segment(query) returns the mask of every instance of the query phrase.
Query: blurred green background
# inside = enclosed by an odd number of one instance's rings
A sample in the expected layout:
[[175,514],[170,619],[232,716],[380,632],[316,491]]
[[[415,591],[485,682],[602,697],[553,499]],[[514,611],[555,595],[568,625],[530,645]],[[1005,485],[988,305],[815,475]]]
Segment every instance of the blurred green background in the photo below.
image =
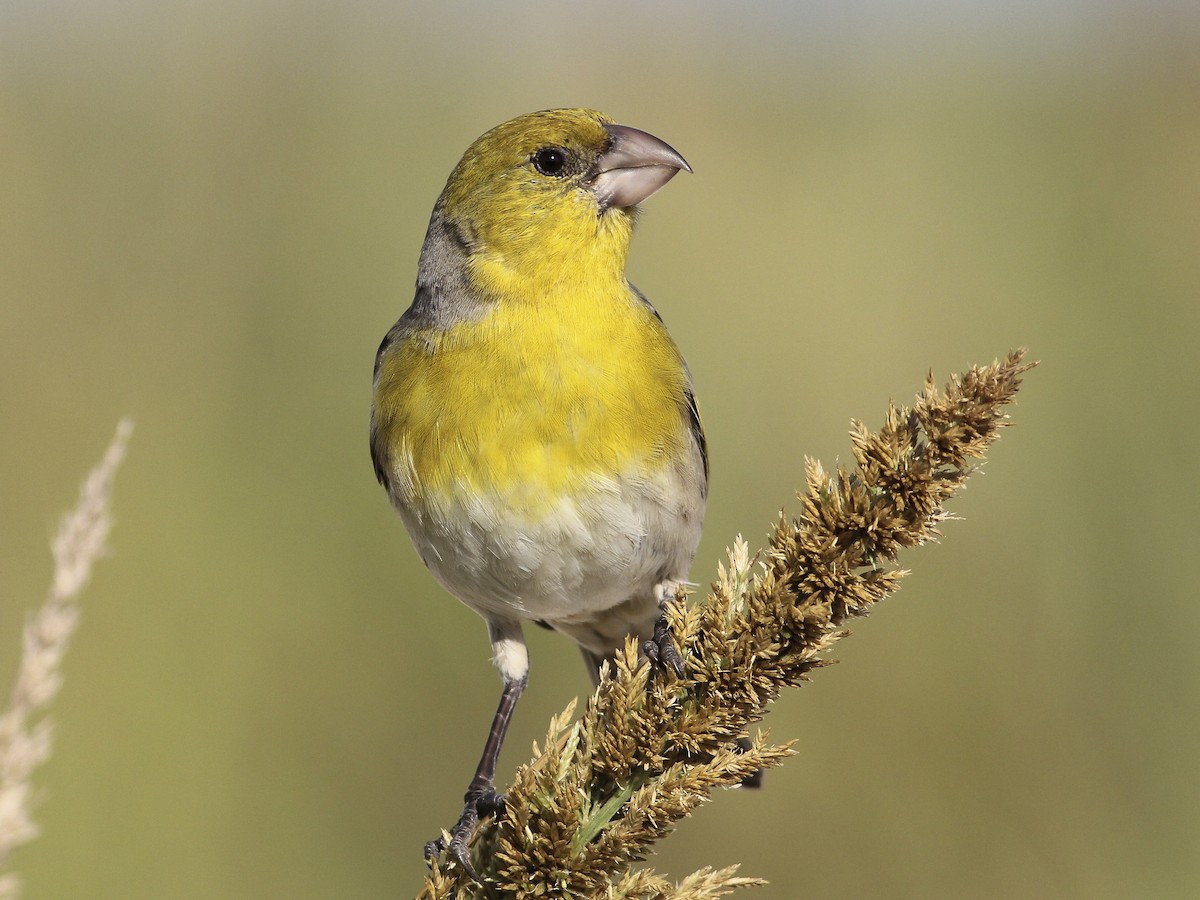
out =
[[[780,506],[795,509],[804,455],[846,459],[850,417],[879,423],[889,397],[908,401],[931,367],[940,378],[1024,344],[1040,360],[984,473],[955,504],[944,542],[909,555],[906,586],[839,647],[841,663],[783,699],[767,721],[777,739],[799,738],[801,754],[756,792],[724,792],[666,841],[653,864],[671,875],[733,862],[773,883],[758,898],[1200,897],[1200,616],[1195,579],[1200,307],[1200,17],[1195,4],[1005,3],[519,4],[96,0],[9,0],[0,13],[0,673],[15,670],[21,624],[50,581],[47,539],[123,414],[138,425],[117,489],[113,554],[99,566],[67,664],[54,759],[39,773],[41,837],[12,858],[31,898],[374,898],[412,896],[422,879],[421,844],[454,817],[499,690],[481,623],[425,574],[371,472],[365,439],[371,368],[377,341],[409,302],[426,217],[452,165],[478,133],[521,112],[589,104],[672,142],[695,167],[648,203],[630,261],[631,278],[656,302],[693,366],[714,468],[707,530],[693,578],[708,583],[724,546],[740,531],[759,546]],[[503,781],[567,700],[588,690],[577,652],[562,639],[532,628],[533,676],[502,763]]]

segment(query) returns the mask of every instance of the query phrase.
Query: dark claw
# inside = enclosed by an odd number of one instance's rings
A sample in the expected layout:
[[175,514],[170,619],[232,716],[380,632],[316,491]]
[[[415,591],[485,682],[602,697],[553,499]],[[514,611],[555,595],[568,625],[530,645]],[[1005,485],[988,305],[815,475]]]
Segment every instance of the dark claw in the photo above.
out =
[[684,673],[684,661],[678,649],[665,614],[660,616],[655,625],[652,639],[646,641],[643,645],[643,652],[652,664],[660,665],[671,669],[678,677],[682,677]]
[[444,850],[445,844],[444,837],[439,837],[429,841],[424,846],[424,859],[431,860],[440,854]]
[[481,818],[501,815],[504,809],[504,797],[490,787],[481,790],[472,791],[467,794],[463,811],[459,819],[450,830],[448,844],[444,835],[426,843],[424,849],[425,859],[431,859],[448,850],[450,854],[473,881],[479,883],[480,879],[470,860],[469,843],[477,828]]

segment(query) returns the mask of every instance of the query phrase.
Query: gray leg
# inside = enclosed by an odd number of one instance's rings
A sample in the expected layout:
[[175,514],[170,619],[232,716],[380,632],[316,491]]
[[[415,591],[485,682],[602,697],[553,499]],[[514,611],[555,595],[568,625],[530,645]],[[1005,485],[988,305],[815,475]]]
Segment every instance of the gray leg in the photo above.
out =
[[425,844],[425,856],[429,859],[447,849],[473,880],[479,880],[469,858],[469,844],[481,818],[503,811],[503,797],[495,791],[494,780],[498,758],[517,702],[528,681],[528,658],[519,622],[488,622],[493,648],[494,660],[504,680],[504,687],[478,766],[465,794],[462,814],[450,831],[450,840],[448,844],[440,837]]

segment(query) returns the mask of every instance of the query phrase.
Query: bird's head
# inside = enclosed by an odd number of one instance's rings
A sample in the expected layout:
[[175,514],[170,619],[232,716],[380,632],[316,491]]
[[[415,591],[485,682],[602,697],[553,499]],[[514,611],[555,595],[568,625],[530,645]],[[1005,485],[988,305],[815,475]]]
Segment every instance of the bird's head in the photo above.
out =
[[558,109],[524,115],[487,131],[467,151],[450,176],[437,207],[442,217],[456,232],[466,249],[471,276],[477,287],[496,294],[529,294],[531,284],[570,286],[571,282],[590,283],[609,278],[623,279],[636,205],[662,187],[681,169],[691,170],[681,155],[663,141],[641,130],[615,124],[605,115],[588,109]]

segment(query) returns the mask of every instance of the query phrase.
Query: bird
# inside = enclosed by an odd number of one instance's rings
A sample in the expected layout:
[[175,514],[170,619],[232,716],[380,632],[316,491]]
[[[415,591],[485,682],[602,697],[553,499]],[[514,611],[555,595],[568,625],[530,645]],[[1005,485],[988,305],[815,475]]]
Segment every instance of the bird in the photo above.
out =
[[427,859],[447,851],[474,878],[468,845],[482,818],[503,811],[503,798],[494,783],[498,755],[530,670],[522,623],[536,622],[576,641],[595,685],[601,668],[633,634],[651,661],[683,674],[683,660],[663,611],[686,579],[700,540],[708,491],[708,453],[689,367],[654,306],[626,277],[626,261],[639,205],[690,164],[664,140],[590,109],[550,109],[519,116],[484,133],[464,153],[435,203],[421,250],[413,302],[384,337],[375,358],[370,430],[372,464],[424,564],[443,588],[483,618],[504,689],[456,824],[424,847]]

